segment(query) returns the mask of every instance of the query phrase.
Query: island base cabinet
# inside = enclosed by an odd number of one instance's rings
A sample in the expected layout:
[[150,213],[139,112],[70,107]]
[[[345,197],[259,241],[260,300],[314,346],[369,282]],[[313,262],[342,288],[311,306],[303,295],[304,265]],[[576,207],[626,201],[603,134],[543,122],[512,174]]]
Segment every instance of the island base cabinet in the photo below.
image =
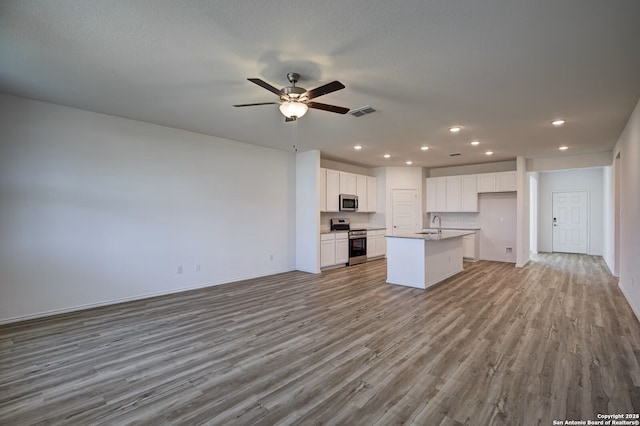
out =
[[387,283],[425,289],[462,271],[463,267],[462,237],[436,241],[417,239],[387,237],[386,241],[387,261]]

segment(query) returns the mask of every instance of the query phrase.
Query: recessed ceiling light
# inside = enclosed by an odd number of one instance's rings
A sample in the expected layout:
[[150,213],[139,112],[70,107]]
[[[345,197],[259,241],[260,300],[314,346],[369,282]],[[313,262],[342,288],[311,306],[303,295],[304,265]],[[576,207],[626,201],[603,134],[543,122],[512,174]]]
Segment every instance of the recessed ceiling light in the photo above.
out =
[[429,147],[427,146],[422,146],[420,149],[424,151],[430,150],[429,149]]
[[561,119],[558,119],[551,122],[551,124],[555,126],[563,126],[561,125],[565,124],[565,120]]
[[470,143],[470,144],[475,146],[480,144],[480,142],[476,140],[475,140]]
[[488,155],[493,155],[493,151],[486,151],[485,154]]
[[567,150],[568,148],[569,147],[564,145],[562,146],[561,146],[557,149],[562,150]]
[[384,156],[383,157],[388,159],[389,158],[392,156],[389,154],[384,154]]
[[354,148],[356,150],[361,150],[362,148],[362,146],[360,145],[355,145]]
[[407,166],[408,165],[412,165],[414,163],[411,161],[406,161]]
[[462,128],[461,126],[454,126],[449,128],[450,132],[455,133],[460,132]]

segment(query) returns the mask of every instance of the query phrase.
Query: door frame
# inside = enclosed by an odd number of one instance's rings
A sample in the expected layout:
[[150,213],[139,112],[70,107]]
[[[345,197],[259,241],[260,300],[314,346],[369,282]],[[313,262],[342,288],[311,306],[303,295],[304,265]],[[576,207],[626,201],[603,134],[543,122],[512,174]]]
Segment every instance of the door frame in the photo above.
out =
[[[586,227],[585,237],[586,243],[586,250],[585,254],[590,254],[590,207],[590,191],[587,189],[576,189],[574,190],[555,190],[551,192],[551,215],[553,218],[554,210],[554,195],[558,193],[566,194],[575,193],[586,193],[586,205],[585,209]],[[555,252],[554,249],[554,240],[553,219],[551,222],[551,253]],[[557,253],[563,253],[562,251]]]

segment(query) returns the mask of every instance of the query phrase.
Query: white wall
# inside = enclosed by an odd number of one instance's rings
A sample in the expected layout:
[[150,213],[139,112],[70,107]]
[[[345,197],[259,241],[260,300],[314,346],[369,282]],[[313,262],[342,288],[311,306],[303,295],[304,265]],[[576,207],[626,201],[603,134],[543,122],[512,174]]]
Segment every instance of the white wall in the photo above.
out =
[[[295,265],[295,160],[294,154],[140,122],[0,94],[0,323],[40,315],[276,273],[293,269]],[[177,274],[178,265],[182,265],[183,273]]]
[[340,162],[321,158],[320,163],[320,167],[335,170],[363,175],[372,176],[371,170],[370,169],[345,163]]
[[320,152],[316,150],[296,154],[296,269],[306,272],[315,273],[320,273]]
[[426,177],[433,177],[452,176],[474,174],[509,171],[515,171],[517,167],[516,161],[503,161],[501,162],[483,163],[470,165],[433,168],[429,169]]
[[385,167],[385,198],[386,202],[385,209],[385,227],[390,234],[393,227],[392,206],[393,202],[391,194],[394,189],[415,189],[417,194],[416,217],[419,223],[418,228],[423,218],[424,205],[423,198],[424,197],[423,190],[423,169],[419,167]]
[[516,257],[516,267],[522,267],[527,264],[530,259],[530,188],[526,168],[526,161],[524,157],[518,156],[516,160],[517,164],[517,219],[516,244],[517,248]]
[[[483,193],[479,194],[480,239],[480,259],[496,261],[516,263],[517,251],[517,196],[515,192],[507,192],[503,193]],[[511,252],[507,253],[507,248],[511,248]]]
[[545,172],[539,172],[538,229],[538,250],[544,252],[552,252],[552,192],[588,191],[589,195],[588,220],[588,255],[603,255],[603,168],[589,168],[572,170]]
[[526,170],[530,172],[535,171],[542,171],[563,170],[607,166],[611,164],[611,151],[594,153],[570,155],[559,155],[554,157],[526,159]]
[[603,168],[603,246],[602,255],[610,271],[614,273],[614,195],[614,183],[613,166],[608,166]]
[[620,273],[619,285],[640,320],[640,185],[640,103],[639,101],[613,151],[613,159],[620,153],[620,257],[619,261]]
[[529,187],[530,191],[529,195],[530,203],[529,208],[530,212],[529,219],[529,233],[530,239],[529,244],[531,253],[538,253],[538,180],[539,176],[538,172],[532,172],[527,174],[529,179]]

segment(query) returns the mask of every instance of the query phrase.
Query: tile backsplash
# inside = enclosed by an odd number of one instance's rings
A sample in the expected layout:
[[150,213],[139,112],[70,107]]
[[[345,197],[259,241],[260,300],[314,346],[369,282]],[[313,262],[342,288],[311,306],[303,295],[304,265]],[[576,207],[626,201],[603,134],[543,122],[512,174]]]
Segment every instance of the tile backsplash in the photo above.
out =
[[340,212],[332,213],[325,213],[321,213],[320,226],[320,232],[330,231],[330,220],[333,218],[346,218],[350,220],[350,224],[351,228],[367,228],[370,226],[369,213]]
[[[444,228],[472,229],[480,227],[479,213],[438,213],[437,214],[441,219],[441,226]],[[436,224],[432,223],[433,217],[437,213],[425,214],[424,228],[431,228],[436,226]]]

